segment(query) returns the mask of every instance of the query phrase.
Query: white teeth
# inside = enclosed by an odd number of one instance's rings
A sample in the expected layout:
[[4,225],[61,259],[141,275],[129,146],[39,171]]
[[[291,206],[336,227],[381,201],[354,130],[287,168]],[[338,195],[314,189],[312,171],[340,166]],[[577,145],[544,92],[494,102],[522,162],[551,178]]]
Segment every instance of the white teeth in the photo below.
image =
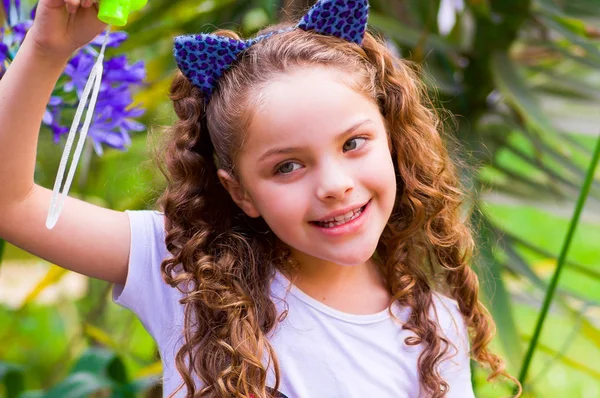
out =
[[350,221],[359,216],[362,212],[362,208],[351,211],[341,216],[338,216],[326,221],[318,222],[319,225],[326,228],[332,228],[332,227],[344,224]]
[[324,222],[346,222],[350,219],[351,219],[355,212],[354,210],[353,210],[343,215],[334,217],[332,220],[328,220]]

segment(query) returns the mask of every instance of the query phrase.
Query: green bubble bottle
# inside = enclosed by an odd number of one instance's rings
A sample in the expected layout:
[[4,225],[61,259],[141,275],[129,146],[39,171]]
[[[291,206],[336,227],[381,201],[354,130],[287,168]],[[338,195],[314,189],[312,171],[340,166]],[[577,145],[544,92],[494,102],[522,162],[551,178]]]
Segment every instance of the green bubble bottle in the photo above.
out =
[[98,18],[102,21],[110,25],[117,26],[126,26],[128,19],[130,13],[142,9],[147,4],[147,0],[100,0]]

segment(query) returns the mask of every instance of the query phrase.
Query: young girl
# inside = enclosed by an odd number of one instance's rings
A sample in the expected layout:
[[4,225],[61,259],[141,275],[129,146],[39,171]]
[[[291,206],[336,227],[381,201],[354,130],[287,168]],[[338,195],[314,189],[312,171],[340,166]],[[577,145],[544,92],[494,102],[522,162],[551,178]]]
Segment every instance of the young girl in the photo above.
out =
[[295,25],[271,27],[246,41],[229,31],[176,38],[174,53],[179,69],[172,83],[171,96],[178,119],[170,130],[163,153],[167,188],[157,204],[160,211],[108,211],[69,197],[54,230],[44,227],[51,192],[33,182],[37,134],[47,100],[71,52],[93,39],[105,26],[96,19],[96,8],[87,0],[40,0],[34,24],[16,58],[0,84],[0,182],[0,237],[65,268],[115,283],[114,301],[134,311],[158,344],[164,367],[164,396],[265,397],[473,397],[469,357],[492,368],[490,379],[505,373],[503,362],[486,348],[494,333],[494,323],[478,298],[478,280],[469,265],[473,248],[471,234],[459,211],[464,196],[439,131],[440,124],[410,63],[394,57],[383,42],[365,31],[368,5],[360,0],[321,0]]

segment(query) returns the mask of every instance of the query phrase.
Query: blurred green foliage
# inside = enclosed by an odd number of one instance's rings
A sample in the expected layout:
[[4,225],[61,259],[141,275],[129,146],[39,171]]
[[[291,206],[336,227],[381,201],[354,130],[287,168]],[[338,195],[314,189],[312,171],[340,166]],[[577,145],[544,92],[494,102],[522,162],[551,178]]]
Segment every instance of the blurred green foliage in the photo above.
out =
[[[455,153],[476,172],[465,171],[463,179],[473,194],[480,254],[475,265],[480,277],[483,298],[497,322],[498,336],[492,347],[507,360],[508,369],[515,377],[519,371],[573,211],[598,134],[597,102],[600,97],[600,4],[595,0],[463,0],[371,0],[370,27],[383,35],[401,56],[418,62],[438,104],[455,114],[457,125],[453,130],[463,148]],[[103,393],[114,397],[159,396],[160,361],[154,343],[134,316],[110,303],[110,286],[97,280],[84,280],[84,293],[75,298],[56,298],[51,305],[39,303],[42,295],[52,288],[69,291],[73,284],[57,288],[70,274],[42,262],[43,273],[15,306],[0,305],[0,397],[80,397]],[[153,0],[125,28],[131,37],[119,51],[126,51],[131,60],[145,59],[148,69],[147,85],[135,98],[148,110],[142,121],[152,127],[149,135],[136,135],[128,152],[106,151],[102,158],[85,155],[71,195],[117,210],[147,208],[161,191],[163,182],[150,160],[148,145],[174,118],[166,95],[175,65],[171,55],[173,35],[231,28],[248,37],[268,23],[296,17],[310,1],[245,0]],[[547,318],[526,385],[526,397],[600,397],[600,318],[599,269],[600,181],[594,178],[581,224],[576,231],[550,314]],[[53,144],[48,131],[41,131],[35,182],[52,187],[62,148]],[[0,241],[0,261],[5,256],[0,281],[13,268],[32,275],[36,261],[32,256]],[[511,383],[486,383],[486,371],[473,364],[475,389],[478,397],[504,397],[512,391]]]

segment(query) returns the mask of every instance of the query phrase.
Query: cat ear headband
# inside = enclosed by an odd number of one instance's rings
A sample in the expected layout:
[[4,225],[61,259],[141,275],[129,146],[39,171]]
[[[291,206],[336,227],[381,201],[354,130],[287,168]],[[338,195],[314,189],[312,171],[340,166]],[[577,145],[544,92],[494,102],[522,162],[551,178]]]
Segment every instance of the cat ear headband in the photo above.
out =
[[212,34],[205,34],[178,36],[174,41],[174,55],[179,68],[192,84],[200,89],[208,101],[224,72],[231,67],[241,53],[254,44],[275,34],[287,32],[297,28],[307,31],[314,31],[321,34],[335,36],[362,46],[368,15],[368,0],[321,0],[314,5],[295,27],[288,28],[276,31],[247,40],[238,40]]

